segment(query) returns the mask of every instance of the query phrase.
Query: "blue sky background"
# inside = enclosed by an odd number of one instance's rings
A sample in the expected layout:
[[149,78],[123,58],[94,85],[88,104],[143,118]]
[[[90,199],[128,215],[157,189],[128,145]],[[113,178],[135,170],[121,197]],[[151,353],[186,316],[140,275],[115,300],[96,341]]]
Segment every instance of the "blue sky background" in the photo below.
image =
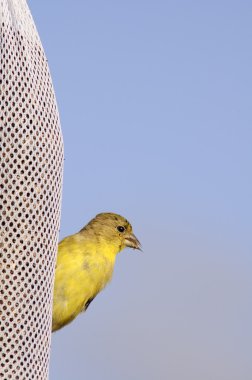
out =
[[65,164],[63,202],[60,238],[77,231],[98,212],[111,211],[121,213],[131,221],[144,249],[144,253],[125,250],[118,256],[113,281],[94,301],[87,312],[76,319],[72,324],[53,335],[50,374],[50,380],[119,380],[252,380],[251,346],[252,336],[252,265],[251,250],[252,180],[251,175],[252,153],[252,47],[252,4],[248,1],[167,1],[155,0],[99,1],[29,0],[29,4],[48,58],[58,102],[65,145]]

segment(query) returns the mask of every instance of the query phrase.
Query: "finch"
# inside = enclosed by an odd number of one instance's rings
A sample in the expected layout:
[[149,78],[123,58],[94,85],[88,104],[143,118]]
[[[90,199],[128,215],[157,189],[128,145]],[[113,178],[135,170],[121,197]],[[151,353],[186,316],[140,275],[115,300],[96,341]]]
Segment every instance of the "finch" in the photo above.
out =
[[65,238],[59,243],[55,275],[53,306],[52,331],[56,331],[69,323],[76,318],[78,314],[86,310],[89,305],[96,296],[108,283],[111,280],[117,254],[122,250],[127,247],[141,250],[141,244],[133,233],[131,224],[123,217],[117,214],[111,213],[100,213],[77,233]]

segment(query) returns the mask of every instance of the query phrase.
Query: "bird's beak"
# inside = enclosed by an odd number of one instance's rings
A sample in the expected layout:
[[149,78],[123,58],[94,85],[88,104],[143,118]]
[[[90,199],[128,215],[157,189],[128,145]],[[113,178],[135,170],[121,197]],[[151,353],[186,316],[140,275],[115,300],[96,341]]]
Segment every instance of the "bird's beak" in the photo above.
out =
[[140,250],[141,251],[142,251],[141,246],[141,244],[137,238],[133,233],[130,234],[125,237],[125,243],[126,247],[127,247]]

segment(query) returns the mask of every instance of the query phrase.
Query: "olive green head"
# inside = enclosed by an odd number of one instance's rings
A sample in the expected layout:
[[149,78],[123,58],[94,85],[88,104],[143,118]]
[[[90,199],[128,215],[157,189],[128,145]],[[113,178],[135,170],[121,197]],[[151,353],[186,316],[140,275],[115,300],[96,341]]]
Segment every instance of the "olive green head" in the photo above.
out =
[[136,237],[133,232],[131,224],[123,217],[117,214],[113,213],[100,213],[87,224],[81,231],[89,231],[93,233],[99,240],[110,245],[110,244],[117,248],[118,252],[127,247],[135,249],[141,250],[141,245]]

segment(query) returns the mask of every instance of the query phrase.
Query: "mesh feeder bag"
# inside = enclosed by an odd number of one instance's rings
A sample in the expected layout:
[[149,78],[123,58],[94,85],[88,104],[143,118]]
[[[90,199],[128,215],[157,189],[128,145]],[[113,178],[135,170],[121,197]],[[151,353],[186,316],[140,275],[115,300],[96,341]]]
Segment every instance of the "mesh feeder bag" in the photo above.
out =
[[1,24],[0,37],[1,60],[0,67],[0,379],[48,379],[49,354],[51,335],[52,298],[54,273],[58,239],[62,181],[63,146],[58,113],[54,92],[46,58],[34,23],[25,0],[0,0],[0,20]]

